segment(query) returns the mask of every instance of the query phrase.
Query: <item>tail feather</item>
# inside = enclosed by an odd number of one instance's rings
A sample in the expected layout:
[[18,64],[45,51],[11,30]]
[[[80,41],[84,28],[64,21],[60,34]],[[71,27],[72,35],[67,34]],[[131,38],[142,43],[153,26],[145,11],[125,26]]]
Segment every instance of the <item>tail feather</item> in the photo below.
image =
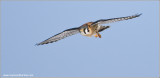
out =
[[98,32],[100,32],[108,28],[110,28],[110,26],[101,26]]

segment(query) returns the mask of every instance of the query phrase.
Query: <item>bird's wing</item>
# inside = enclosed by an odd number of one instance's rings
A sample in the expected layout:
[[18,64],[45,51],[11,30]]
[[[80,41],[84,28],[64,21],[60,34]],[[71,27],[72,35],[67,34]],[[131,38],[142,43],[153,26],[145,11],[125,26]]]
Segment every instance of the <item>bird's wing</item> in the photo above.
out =
[[135,15],[123,17],[115,18],[107,19],[103,19],[95,21],[92,25],[97,24],[105,24],[119,21],[126,20],[138,17],[142,14],[135,14]]
[[79,33],[79,28],[73,28],[65,30],[64,31],[49,38],[45,40],[44,41],[37,44],[35,45],[41,45],[50,43],[55,42],[69,36]]

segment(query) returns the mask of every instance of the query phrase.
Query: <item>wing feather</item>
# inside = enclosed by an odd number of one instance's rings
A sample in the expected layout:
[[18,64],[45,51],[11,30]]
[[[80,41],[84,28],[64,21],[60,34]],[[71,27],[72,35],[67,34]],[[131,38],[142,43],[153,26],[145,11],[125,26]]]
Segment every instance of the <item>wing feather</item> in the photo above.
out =
[[45,40],[44,41],[37,44],[35,45],[41,45],[45,44],[52,43],[65,38],[72,35],[79,33],[79,28],[72,28],[70,29],[64,30],[64,31],[53,36]]
[[95,21],[92,25],[97,24],[105,24],[114,22],[126,20],[138,17],[142,14],[135,14],[135,15],[123,17],[115,18],[107,19],[103,19]]

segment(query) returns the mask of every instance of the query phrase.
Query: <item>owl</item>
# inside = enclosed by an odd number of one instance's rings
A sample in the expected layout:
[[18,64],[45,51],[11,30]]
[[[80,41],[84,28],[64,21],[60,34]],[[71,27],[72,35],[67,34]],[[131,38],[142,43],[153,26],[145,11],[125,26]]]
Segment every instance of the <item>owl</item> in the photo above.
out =
[[104,26],[103,24],[113,23],[114,22],[126,20],[138,17],[142,14],[135,14],[135,15],[123,17],[116,18],[106,19],[102,19],[92,22],[88,22],[84,24],[79,27],[72,28],[65,30],[64,31],[53,36],[35,45],[41,45],[51,43],[56,42],[67,37],[74,35],[78,33],[79,33],[83,36],[91,37],[92,36],[96,37],[101,38],[101,34],[99,32],[105,31],[104,30],[109,28],[111,26]]

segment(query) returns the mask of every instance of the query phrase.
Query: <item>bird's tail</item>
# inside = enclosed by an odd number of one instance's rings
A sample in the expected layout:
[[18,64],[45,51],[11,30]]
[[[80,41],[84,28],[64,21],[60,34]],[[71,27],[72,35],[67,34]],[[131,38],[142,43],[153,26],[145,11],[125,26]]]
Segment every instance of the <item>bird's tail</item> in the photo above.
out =
[[98,32],[100,32],[108,28],[110,28],[110,26],[100,26],[100,28]]

